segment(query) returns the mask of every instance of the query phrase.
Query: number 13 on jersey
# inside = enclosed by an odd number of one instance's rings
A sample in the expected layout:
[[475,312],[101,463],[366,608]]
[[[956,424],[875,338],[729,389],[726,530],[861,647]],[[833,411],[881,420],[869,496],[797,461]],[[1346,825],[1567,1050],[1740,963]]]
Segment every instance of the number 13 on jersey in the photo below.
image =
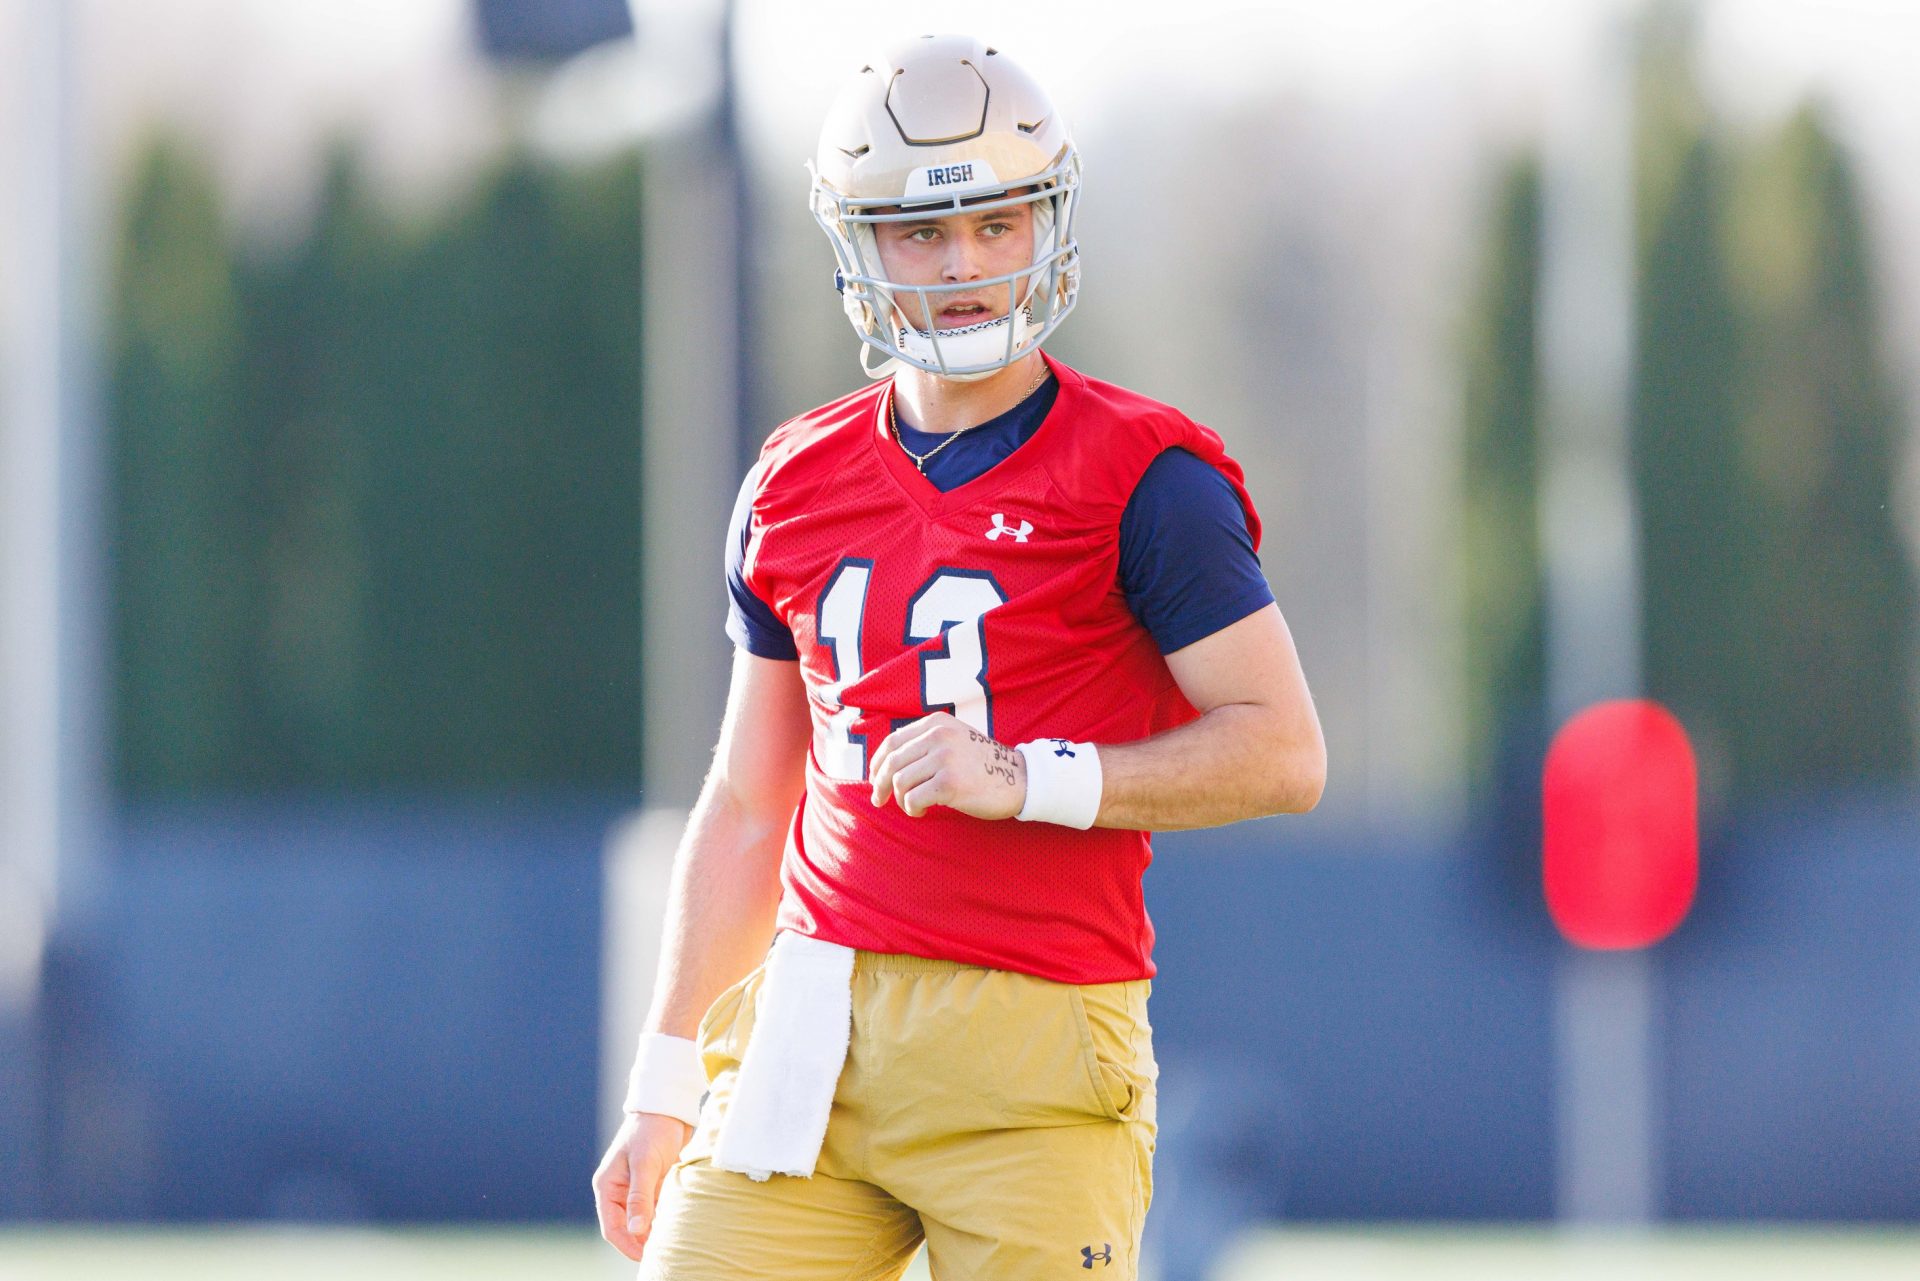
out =
[[[943,643],[920,654],[920,695],[923,712],[947,711],[980,733],[993,737],[992,695],[981,616],[1008,599],[990,572],[944,567],[935,571],[910,597],[902,624],[902,644],[910,648],[938,638]],[[815,631],[832,664],[833,681],[822,694],[834,709],[818,757],[822,770],[832,778],[856,782],[867,778],[868,736],[851,732],[861,709],[841,705],[841,693],[864,675],[862,642],[868,624],[885,625],[868,617],[868,596],[874,572],[874,560],[847,556],[836,566],[818,600]]]

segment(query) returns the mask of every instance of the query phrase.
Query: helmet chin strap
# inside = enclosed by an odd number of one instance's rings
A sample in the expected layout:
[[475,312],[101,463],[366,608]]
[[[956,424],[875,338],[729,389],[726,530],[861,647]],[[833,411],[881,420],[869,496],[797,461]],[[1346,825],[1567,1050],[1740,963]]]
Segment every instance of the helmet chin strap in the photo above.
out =
[[939,374],[953,381],[975,381],[998,373],[1008,363],[1009,329],[1012,335],[1012,359],[1022,356],[1030,324],[1029,312],[1023,307],[1007,315],[972,326],[929,334],[902,322],[896,329],[898,346],[910,356],[948,369],[986,365],[990,367],[967,372]]

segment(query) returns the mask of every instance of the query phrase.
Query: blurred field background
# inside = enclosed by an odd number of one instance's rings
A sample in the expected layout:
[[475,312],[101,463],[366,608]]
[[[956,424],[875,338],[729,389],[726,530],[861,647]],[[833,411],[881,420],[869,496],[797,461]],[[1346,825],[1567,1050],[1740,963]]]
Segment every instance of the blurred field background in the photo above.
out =
[[[1267,518],[1263,562],[1298,641],[1328,735],[1333,776],[1314,815],[1158,840],[1147,895],[1160,935],[1154,1015],[1164,1076],[1151,1257],[1160,1281],[1289,1276],[1902,1276],[1919,1267],[1920,829],[1915,551],[1920,542],[1920,89],[1910,71],[1920,17],[1891,0],[998,4],[964,15],[1051,86],[1087,159],[1084,299],[1049,350],[1086,371],[1174,402],[1224,434]],[[768,429],[860,381],[801,171],[836,79],[884,37],[952,27],[948,7],[815,4],[5,0],[0,12],[0,1156],[0,1279],[91,1276],[625,1274],[590,1235],[587,1187],[649,984],[664,861],[706,764],[727,662],[718,548],[735,485]],[[1702,855],[1697,906],[1673,936],[1640,954],[1593,958],[1561,942],[1541,905],[1539,770],[1550,732],[1581,702],[1640,691],[1678,713],[1700,757]]]
[[[1719,1229],[1616,1236],[1534,1230],[1370,1228],[1264,1230],[1247,1233],[1218,1261],[1217,1281],[1680,1281],[1787,1281],[1815,1274],[1841,1281],[1894,1281],[1911,1275],[1920,1258],[1920,1237],[1910,1232]],[[350,1271],[357,1277],[499,1281],[530,1276],[579,1281],[632,1275],[591,1232],[558,1229],[480,1231],[281,1228],[213,1228],[165,1232],[112,1229],[86,1233],[0,1234],[0,1277],[8,1281],[71,1281],[75,1278],[138,1276],[163,1281],[239,1281],[268,1274],[294,1281],[318,1281]],[[905,1281],[929,1281],[924,1251],[907,1272]]]

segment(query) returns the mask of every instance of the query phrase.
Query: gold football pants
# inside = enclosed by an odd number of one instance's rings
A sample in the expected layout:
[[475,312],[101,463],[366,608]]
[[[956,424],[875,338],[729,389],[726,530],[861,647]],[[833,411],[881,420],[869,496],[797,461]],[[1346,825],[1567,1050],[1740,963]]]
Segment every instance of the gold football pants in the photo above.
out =
[[776,1175],[764,1183],[713,1168],[710,1155],[754,1021],[761,970],[720,996],[703,1020],[699,1040],[712,1089],[692,1139],[666,1180],[639,1274],[644,1281],[880,1281],[899,1277],[924,1238],[935,1281],[1039,1281],[1048,1277],[1133,1281],[1150,1186],[1155,1131],[1154,1064],[1147,1013],[1148,980],[1076,987],[1021,974],[920,958],[859,952],[852,977],[852,1037],[816,1171],[810,1179]]

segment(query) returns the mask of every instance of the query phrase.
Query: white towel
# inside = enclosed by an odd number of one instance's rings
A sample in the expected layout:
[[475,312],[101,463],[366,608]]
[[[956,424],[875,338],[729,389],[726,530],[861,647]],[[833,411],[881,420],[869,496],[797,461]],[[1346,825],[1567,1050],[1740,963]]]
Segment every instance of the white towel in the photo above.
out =
[[851,948],[784,931],[776,936],[756,1003],[755,1017],[727,1113],[720,1124],[713,1165],[764,1182],[774,1173],[811,1177],[823,1143],[832,1101],[847,1055],[851,1031],[851,978],[855,951]]

